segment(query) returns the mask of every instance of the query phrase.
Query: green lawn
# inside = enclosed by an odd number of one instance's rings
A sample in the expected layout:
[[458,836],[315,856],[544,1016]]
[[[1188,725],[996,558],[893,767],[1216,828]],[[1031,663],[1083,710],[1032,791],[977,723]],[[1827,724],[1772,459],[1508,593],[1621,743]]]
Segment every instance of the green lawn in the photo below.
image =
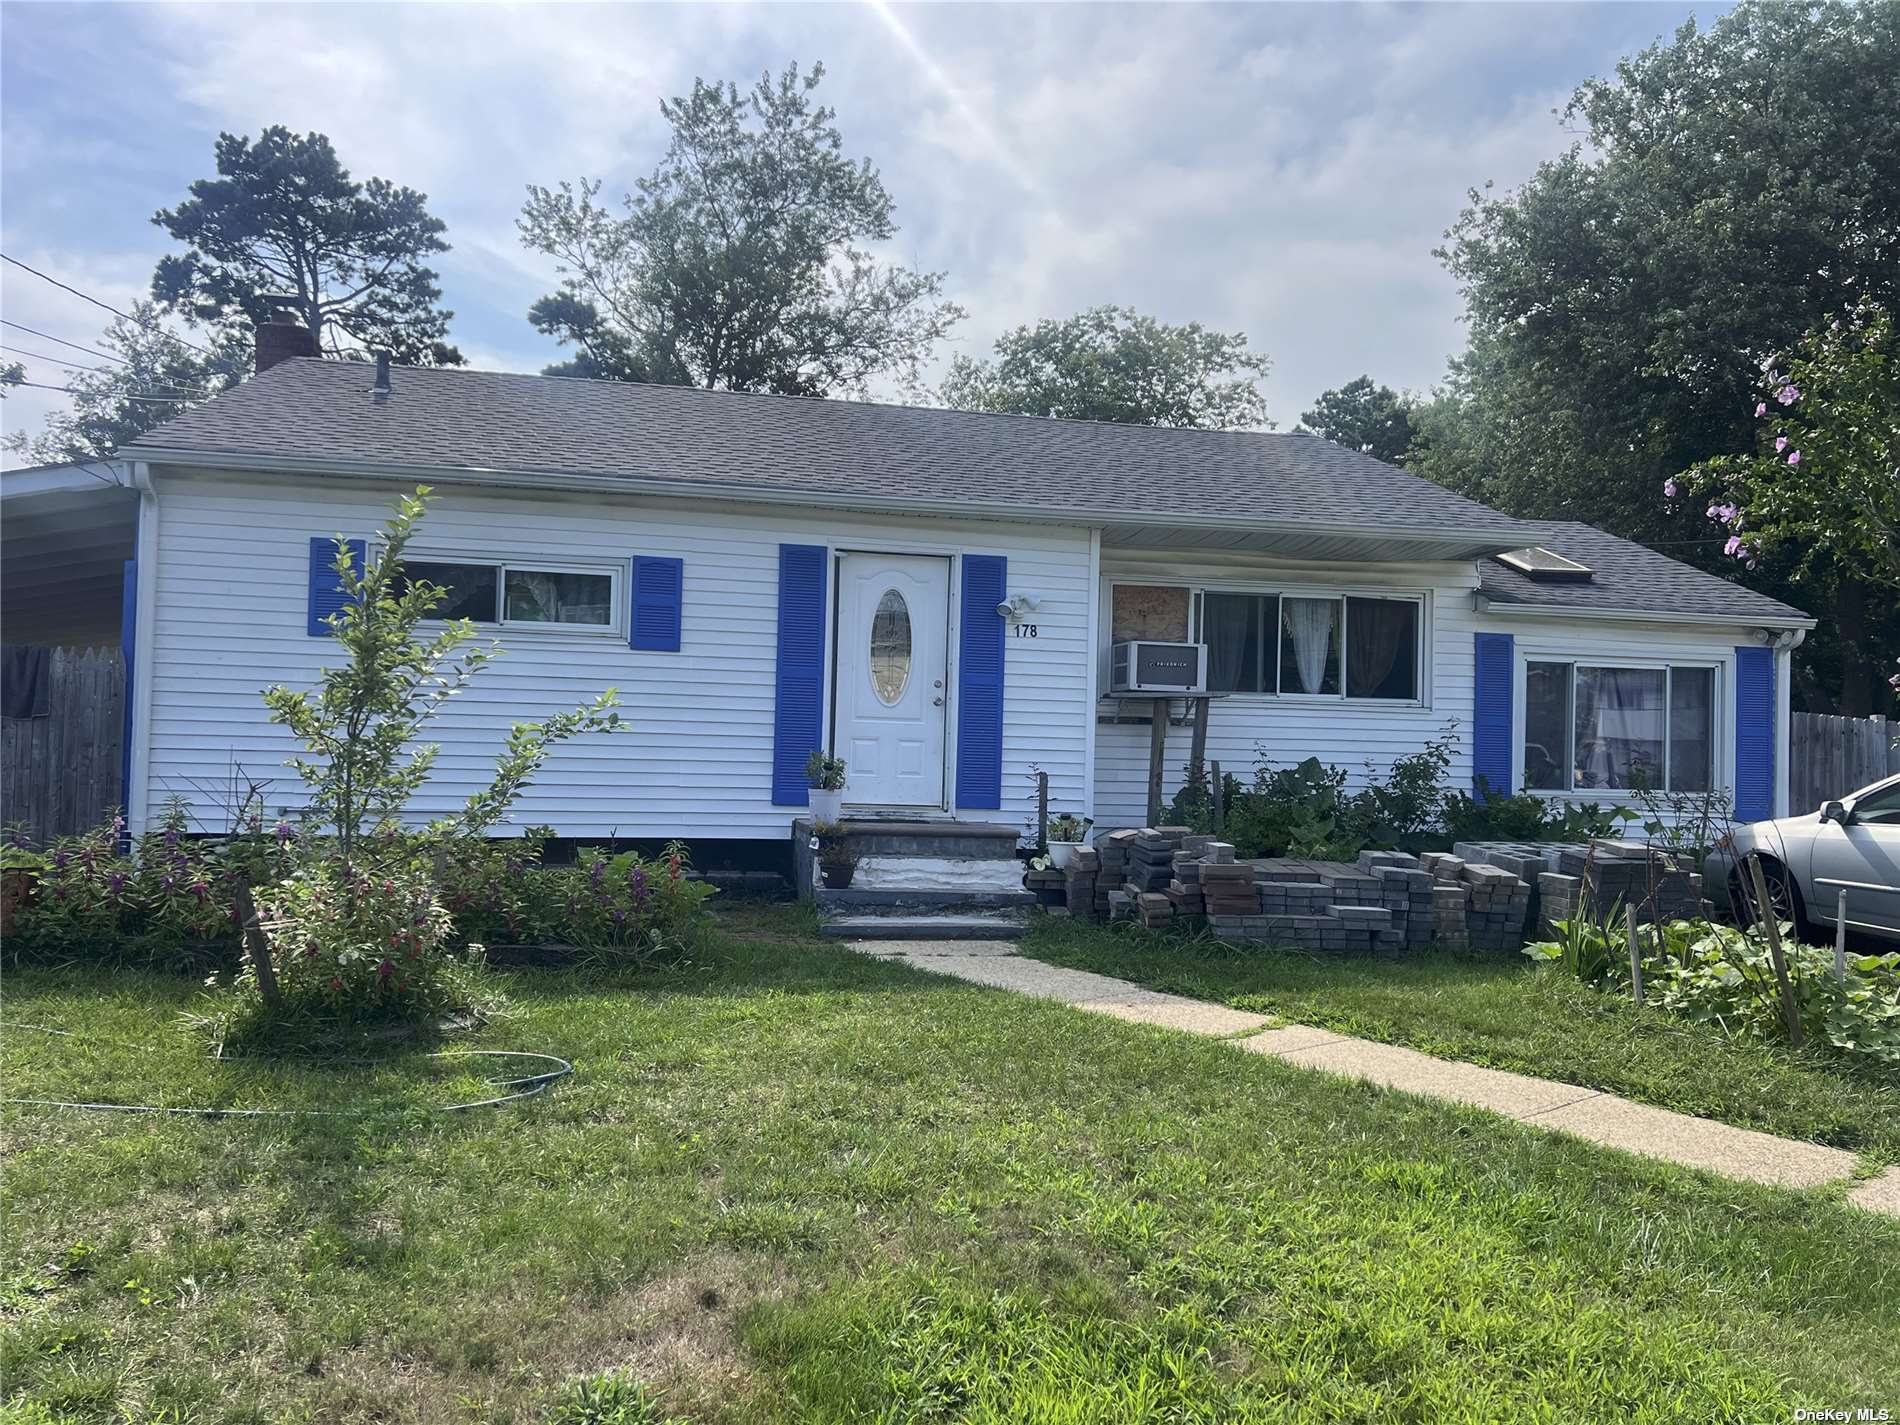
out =
[[[470,1039],[570,1057],[577,1075],[525,1107],[446,1118],[419,1112],[476,1088],[413,1057],[372,1069],[328,1063],[244,1070],[205,1061],[179,1019],[200,991],[180,980],[63,971],[9,975],[4,1018],[85,1032],[81,1040],[7,1030],[7,1094],[323,1107],[374,1098],[379,1111],[354,1118],[208,1121],[5,1110],[4,1416],[25,1421],[943,1420],[1077,1422],[1283,1420],[1783,1420],[1795,1406],[1900,1401],[1900,1225],[1812,1195],[1718,1183],[1457,1108],[1398,1097],[1186,1036],[1131,1026],[873,961],[808,939],[794,914],[741,918],[689,966],[613,983],[542,971],[507,981],[514,1010]],[[630,1391],[578,1384],[612,1370],[651,1385],[659,1406],[627,1407]]]
[[1556,968],[1538,966],[1520,956],[1425,953],[1397,959],[1313,956],[1294,952],[1231,949],[1211,940],[1153,935],[1132,927],[1041,921],[1024,947],[1027,953],[1058,964],[1100,972],[1168,991],[1457,1059],[1611,1091],[1636,1100],[1778,1134],[1863,1151],[1871,1160],[1900,1162],[1900,1075],[1882,1068],[1852,1068],[1830,1053],[1803,1053],[1720,1031],[1598,991]]

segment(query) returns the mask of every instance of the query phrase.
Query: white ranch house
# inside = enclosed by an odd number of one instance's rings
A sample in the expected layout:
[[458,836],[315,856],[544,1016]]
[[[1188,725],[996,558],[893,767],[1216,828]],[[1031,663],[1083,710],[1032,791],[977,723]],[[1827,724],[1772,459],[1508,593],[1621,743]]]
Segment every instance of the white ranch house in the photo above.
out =
[[[808,801],[802,767],[814,747],[848,760],[847,814],[1026,824],[1039,770],[1049,774],[1052,808],[1091,817],[1099,831],[1144,821],[1149,757],[1148,701],[1114,695],[1110,646],[1133,639],[1206,645],[1210,756],[1244,777],[1259,758],[1381,768],[1457,723],[1459,783],[1613,803],[1638,765],[1677,790],[1721,789],[1745,820],[1787,810],[1788,652],[1814,622],[1797,610],[1581,524],[1522,522],[1311,435],[1183,431],[447,369],[419,369],[291,358],[150,434],[112,460],[4,476],[6,644],[123,644],[131,672],[124,724],[124,800],[135,831],[174,795],[216,829],[235,766],[293,799],[289,736],[266,722],[259,687],[310,681],[335,649],[321,618],[334,609],[333,539],[372,542],[396,495],[427,482],[439,495],[410,554],[506,652],[441,722],[442,757],[419,814],[447,811],[483,780],[508,726],[618,687],[634,730],[563,746],[513,817],[572,838],[685,838],[705,859],[722,842],[783,844]],[[1498,557],[1540,546],[1584,567],[1554,580]],[[1189,752],[1186,725],[1168,731],[1166,794],[1178,788]]]

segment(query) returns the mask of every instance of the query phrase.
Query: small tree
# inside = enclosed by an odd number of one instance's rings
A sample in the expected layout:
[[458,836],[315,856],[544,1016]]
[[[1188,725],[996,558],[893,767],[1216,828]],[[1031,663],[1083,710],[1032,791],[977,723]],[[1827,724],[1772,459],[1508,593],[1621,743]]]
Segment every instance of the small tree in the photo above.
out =
[[[590,703],[538,722],[515,723],[489,784],[468,797],[460,814],[415,829],[404,825],[404,812],[431,772],[439,746],[420,740],[428,725],[499,649],[470,646],[475,627],[460,619],[425,637],[419,625],[436,611],[448,591],[403,573],[403,558],[432,493],[426,486],[399,501],[375,552],[360,569],[348,543],[339,538],[335,569],[346,604],[329,622],[346,661],[324,669],[314,690],[270,686],[262,693],[272,721],[286,726],[306,750],[290,762],[307,788],[298,870],[268,893],[291,940],[313,959],[336,997],[348,997],[358,986],[343,972],[368,964],[376,974],[357,980],[375,994],[402,995],[411,981],[392,951],[415,959],[442,946],[447,917],[435,900],[434,853],[447,839],[481,837],[497,823],[559,742],[583,733],[624,727],[611,687]],[[271,950],[249,915],[246,936],[258,988],[267,1001],[276,999]]]
[[1316,400],[1314,409],[1301,414],[1302,426],[1335,443],[1393,463],[1402,463],[1411,447],[1414,436],[1412,417],[1414,400],[1385,386],[1375,386],[1369,375],[1362,375],[1344,386],[1323,392]]
[[42,433],[34,438],[21,430],[8,436],[5,447],[26,458],[47,463],[102,458],[146,432],[236,385],[251,369],[254,356],[247,333],[217,332],[208,354],[196,350],[159,325],[157,307],[149,301],[137,301],[128,316],[114,318],[99,338],[102,351],[115,358],[115,364],[74,372],[68,383],[73,395],[70,409],[51,414]]

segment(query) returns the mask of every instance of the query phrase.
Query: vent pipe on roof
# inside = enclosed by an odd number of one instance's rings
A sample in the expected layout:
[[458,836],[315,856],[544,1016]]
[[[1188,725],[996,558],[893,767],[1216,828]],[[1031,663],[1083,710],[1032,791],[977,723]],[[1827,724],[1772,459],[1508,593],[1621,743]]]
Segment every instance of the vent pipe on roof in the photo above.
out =
[[391,360],[390,354],[386,349],[376,352],[376,371],[373,389],[379,397],[387,396],[391,390],[390,364]]

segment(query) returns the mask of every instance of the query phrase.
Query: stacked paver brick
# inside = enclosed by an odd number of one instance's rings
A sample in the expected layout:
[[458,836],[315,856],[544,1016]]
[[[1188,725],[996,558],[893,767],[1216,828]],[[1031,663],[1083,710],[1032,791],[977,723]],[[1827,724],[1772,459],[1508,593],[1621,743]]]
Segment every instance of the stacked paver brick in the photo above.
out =
[[1212,838],[1204,835],[1186,835],[1175,850],[1172,875],[1168,893],[1177,918],[1191,919],[1197,924],[1206,916],[1206,906],[1201,877],[1201,861]]
[[1627,908],[1634,908],[1639,924],[1699,918],[1709,912],[1703,901],[1703,880],[1686,859],[1641,843],[1597,840],[1587,848],[1562,848],[1562,871],[1539,874],[1539,928],[1547,935],[1555,934],[1555,923],[1585,916],[1597,920],[1622,919]]
[[1124,919],[1133,915],[1133,900],[1124,888],[1130,851],[1134,838],[1140,833],[1133,828],[1114,832],[1097,843],[1099,862],[1096,886],[1098,914],[1101,918]]
[[1392,953],[1421,948],[1431,942],[1433,931],[1433,878],[1416,855],[1388,851],[1361,851],[1358,860],[1359,868],[1374,877],[1380,886],[1380,902],[1391,914],[1391,925],[1383,934],[1378,948]]
[[1074,852],[1066,873],[1066,902],[1072,916],[1081,919],[1094,919],[1106,917],[1105,897],[1098,905],[1097,892],[1101,860],[1099,851],[1083,846]]

